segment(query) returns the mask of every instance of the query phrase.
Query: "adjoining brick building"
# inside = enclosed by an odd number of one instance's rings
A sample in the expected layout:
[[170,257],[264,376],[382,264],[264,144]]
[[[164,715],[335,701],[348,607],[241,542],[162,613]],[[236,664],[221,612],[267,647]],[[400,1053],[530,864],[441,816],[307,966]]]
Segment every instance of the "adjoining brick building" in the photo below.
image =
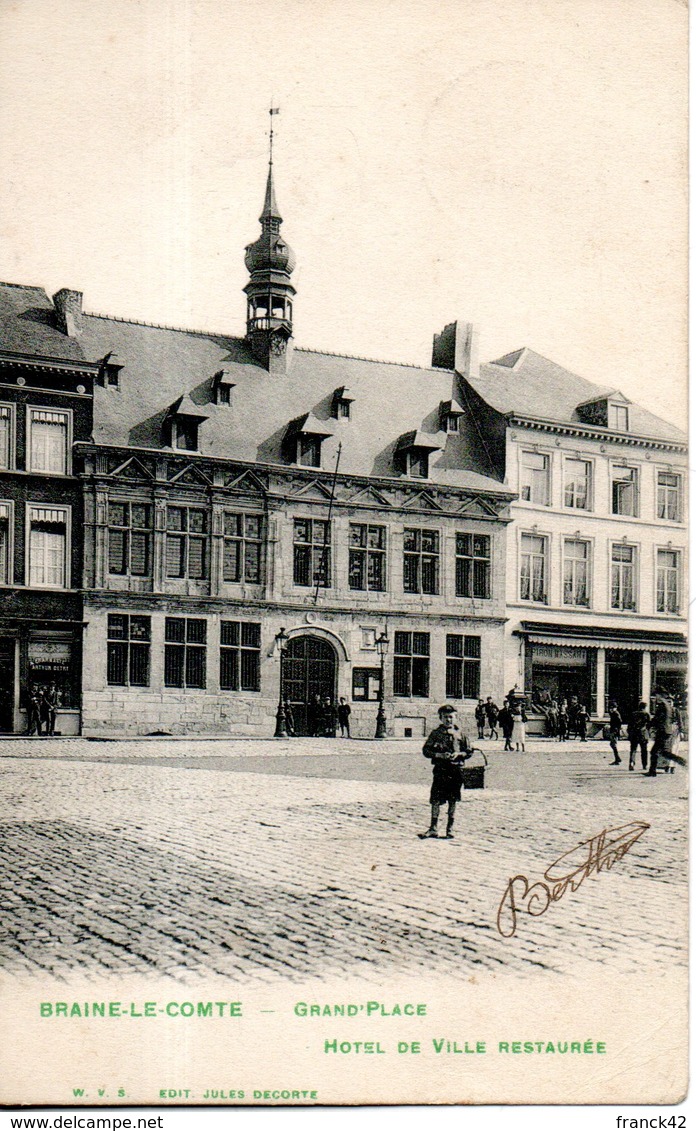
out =
[[79,734],[80,719],[82,638],[83,490],[73,464],[73,444],[91,437],[93,388],[101,367],[87,358],[71,333],[78,296],[62,290],[50,301],[41,289],[0,284],[0,589],[0,733],[23,732],[27,727],[27,707],[30,690],[54,687],[58,706],[56,728],[63,734]]
[[479,367],[469,324],[452,324],[435,341],[434,359],[458,366],[466,426],[479,428],[487,458],[486,470],[515,493],[508,536],[506,647],[504,664],[506,685],[558,696],[578,695],[596,719],[606,718],[608,700],[616,699],[625,719],[640,697],[648,701],[656,684],[664,685],[677,697],[685,696],[687,671],[686,626],[686,505],[687,457],[685,433],[630,400],[615,388],[598,387],[526,348]]

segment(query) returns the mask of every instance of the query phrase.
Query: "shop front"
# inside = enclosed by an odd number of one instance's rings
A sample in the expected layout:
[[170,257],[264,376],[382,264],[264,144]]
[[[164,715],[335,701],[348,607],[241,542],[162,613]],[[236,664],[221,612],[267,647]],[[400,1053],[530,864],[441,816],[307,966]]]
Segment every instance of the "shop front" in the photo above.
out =
[[55,734],[70,736],[80,734],[82,623],[60,622],[53,624],[19,623],[15,621],[0,625],[0,734],[25,734],[29,728],[29,699],[34,694],[55,702]]
[[596,720],[606,720],[610,702],[615,701],[625,721],[642,699],[649,705],[656,686],[663,686],[681,703],[685,703],[687,664],[686,640],[682,633],[634,629],[614,629],[528,622],[522,622],[517,634],[521,639],[524,658],[525,690],[531,702],[542,706],[550,700],[577,697],[588,709],[590,716]]

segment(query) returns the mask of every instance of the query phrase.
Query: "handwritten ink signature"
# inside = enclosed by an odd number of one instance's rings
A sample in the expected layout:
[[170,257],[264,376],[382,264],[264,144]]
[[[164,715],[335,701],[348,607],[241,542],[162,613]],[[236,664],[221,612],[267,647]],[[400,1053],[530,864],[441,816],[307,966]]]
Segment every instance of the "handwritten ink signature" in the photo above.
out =
[[510,938],[516,933],[518,913],[522,912],[537,917],[545,913],[551,904],[560,900],[568,891],[575,892],[587,877],[609,869],[624,856],[635,843],[651,826],[646,822],[633,822],[620,826],[604,830],[562,855],[546,869],[543,880],[530,885],[528,878],[521,874],[510,879],[498,909],[497,920],[498,930],[503,937]]

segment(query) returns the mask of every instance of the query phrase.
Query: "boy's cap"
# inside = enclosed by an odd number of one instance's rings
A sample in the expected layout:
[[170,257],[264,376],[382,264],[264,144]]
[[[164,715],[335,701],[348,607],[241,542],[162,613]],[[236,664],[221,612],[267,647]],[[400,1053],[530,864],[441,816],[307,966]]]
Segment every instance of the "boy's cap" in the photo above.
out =
[[451,714],[456,713],[457,708],[450,704],[444,704],[438,708],[438,714]]

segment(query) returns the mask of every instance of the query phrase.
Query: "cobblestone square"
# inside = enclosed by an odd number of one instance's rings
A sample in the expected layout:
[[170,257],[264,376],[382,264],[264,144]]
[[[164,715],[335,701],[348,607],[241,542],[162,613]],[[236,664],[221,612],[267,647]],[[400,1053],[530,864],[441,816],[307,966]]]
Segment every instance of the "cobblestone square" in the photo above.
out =
[[[686,771],[651,779],[622,767],[610,768],[607,743],[568,744],[538,743],[526,754],[503,754],[500,744],[485,744],[489,764],[485,789],[465,791],[457,811],[456,840],[420,841],[416,834],[427,826],[430,767],[414,742],[270,741],[112,741],[17,739],[0,743],[0,851],[3,859],[0,958],[5,975],[95,976],[111,973],[300,979],[354,973],[377,981],[389,974],[415,975],[483,970],[573,972],[590,966],[620,972],[686,963]],[[612,869],[591,877],[539,917],[521,916],[515,938],[503,938],[496,928],[497,909],[509,879],[520,872],[535,882],[555,859],[602,830],[635,821],[646,821],[651,828]]]

